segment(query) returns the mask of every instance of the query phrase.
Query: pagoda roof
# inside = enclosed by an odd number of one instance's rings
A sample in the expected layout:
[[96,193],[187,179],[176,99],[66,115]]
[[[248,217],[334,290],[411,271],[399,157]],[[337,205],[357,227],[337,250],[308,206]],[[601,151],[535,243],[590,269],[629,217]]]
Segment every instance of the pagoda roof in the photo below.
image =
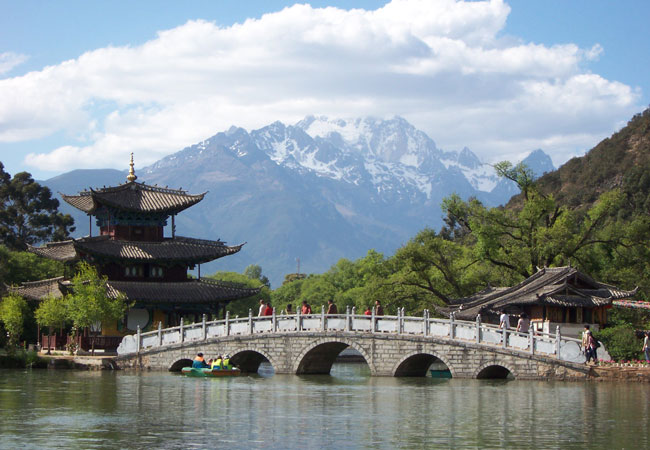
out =
[[202,200],[206,193],[192,195],[181,189],[170,189],[132,181],[113,187],[107,187],[83,191],[76,195],[70,195],[60,194],[65,202],[88,214],[94,214],[99,207],[103,206],[124,211],[153,213],[158,212],[174,214],[192,206]]
[[125,296],[127,301],[133,301],[141,303],[159,304],[163,303],[176,304],[206,304],[233,300],[254,295],[260,292],[260,288],[247,288],[223,282],[211,281],[202,279],[179,282],[147,282],[125,281],[107,281],[109,295],[116,296],[121,293]]
[[39,301],[50,296],[57,298],[59,298],[63,296],[65,292],[64,282],[64,276],[54,278],[30,282],[25,282],[18,286],[7,286],[6,289],[9,293],[17,294],[27,300]]
[[42,247],[30,247],[28,251],[53,259],[61,261],[68,261],[77,258],[79,253],[83,253],[109,259],[138,262],[160,261],[177,262],[200,264],[239,252],[245,243],[234,246],[228,246],[220,240],[214,241],[183,237],[167,238],[161,241],[129,241],[114,239],[106,235],[93,237],[88,237],[55,243],[49,243]]
[[637,289],[630,291],[622,290],[610,285],[598,282],[573,267],[542,268],[530,277],[515,286],[503,288],[497,288],[489,287],[467,298],[452,300],[444,312],[454,312],[458,318],[472,320],[479,314],[486,313],[496,314],[500,310],[513,306],[540,305],[545,305],[567,307],[593,307],[609,305],[615,300],[631,297],[636,294]]

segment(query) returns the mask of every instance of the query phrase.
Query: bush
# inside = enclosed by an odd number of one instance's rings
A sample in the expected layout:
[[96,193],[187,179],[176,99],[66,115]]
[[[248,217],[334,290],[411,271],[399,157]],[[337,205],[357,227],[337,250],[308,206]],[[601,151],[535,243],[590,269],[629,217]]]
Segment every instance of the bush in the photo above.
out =
[[600,332],[594,333],[594,337],[604,343],[606,348],[613,360],[634,360],[639,359],[642,346],[641,341],[636,336],[634,328],[628,324],[623,324],[612,327],[609,327],[602,330]]

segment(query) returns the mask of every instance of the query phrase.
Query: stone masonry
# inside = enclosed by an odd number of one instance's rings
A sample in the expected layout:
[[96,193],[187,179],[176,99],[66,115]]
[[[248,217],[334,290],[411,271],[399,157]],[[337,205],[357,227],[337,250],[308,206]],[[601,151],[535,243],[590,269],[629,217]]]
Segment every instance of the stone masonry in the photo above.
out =
[[490,371],[507,369],[516,379],[587,379],[590,369],[582,364],[563,361],[541,355],[502,349],[497,347],[441,338],[393,334],[323,331],[322,332],[276,333],[228,336],[165,346],[117,357],[115,361],[120,368],[178,370],[199,352],[203,352],[208,359],[220,354],[229,354],[233,363],[248,372],[255,372],[262,361],[268,361],[278,374],[306,374],[329,373],[331,366],[341,350],[349,346],[359,352],[367,362],[372,376],[423,376],[431,363],[439,360],[447,366],[454,378],[481,378],[488,375]]

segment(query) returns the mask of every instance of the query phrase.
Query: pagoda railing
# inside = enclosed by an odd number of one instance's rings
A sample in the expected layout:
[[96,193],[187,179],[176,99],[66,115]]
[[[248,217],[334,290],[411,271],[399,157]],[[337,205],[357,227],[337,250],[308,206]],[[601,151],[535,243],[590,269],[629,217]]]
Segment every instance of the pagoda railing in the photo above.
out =
[[558,326],[555,334],[537,332],[531,327],[529,333],[522,333],[512,329],[499,328],[495,325],[481,323],[480,316],[474,321],[456,320],[453,314],[447,319],[431,318],[427,309],[421,317],[405,316],[403,308],[398,310],[398,315],[375,315],[374,307],[371,315],[362,315],[356,314],[355,308],[348,308],[345,314],[326,315],[323,307],[321,313],[305,315],[298,314],[284,315],[277,315],[274,309],[272,316],[253,317],[251,310],[248,316],[231,318],[226,312],[226,319],[209,321],[203,315],[203,321],[187,325],[182,320],[179,326],[162,329],[160,322],[157,330],[143,333],[138,330],[137,334],[125,336],[117,349],[119,355],[125,355],[187,343],[195,343],[221,337],[250,335],[291,334],[338,332],[362,335],[375,334],[419,337],[450,340],[456,342],[501,349],[518,353],[535,354],[573,362],[584,362],[580,340],[562,336]]

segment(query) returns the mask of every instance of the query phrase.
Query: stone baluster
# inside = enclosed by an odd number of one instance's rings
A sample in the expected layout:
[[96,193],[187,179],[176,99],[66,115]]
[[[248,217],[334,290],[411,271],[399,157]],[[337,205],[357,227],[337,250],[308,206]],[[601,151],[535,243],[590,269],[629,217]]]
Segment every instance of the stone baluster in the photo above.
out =
[[402,334],[404,331],[404,308],[397,308],[397,334]]
[[427,315],[428,310],[426,309],[424,309],[423,314],[423,322],[422,333],[424,337],[428,336],[428,329],[427,324],[428,320]]
[[534,339],[535,331],[532,325],[532,323],[529,328],[529,350],[530,354],[534,354]]
[[455,316],[453,312],[451,312],[450,315],[449,329],[449,333],[450,339],[455,339]]
[[326,330],[325,315],[325,306],[323,305],[321,305],[321,331],[325,331]]
[[297,331],[302,331],[302,318],[301,309],[299,305],[296,312],[297,327]]
[[184,341],[184,322],[182,316],[180,319],[180,324],[179,328],[180,334],[180,342],[183,343]]
[[248,331],[251,336],[253,333],[253,322],[252,309],[249,308],[248,325]]
[[163,322],[159,321],[158,326],[158,346],[161,347],[163,342],[162,335],[162,323]]
[[352,306],[351,316],[352,314],[350,325],[350,330],[353,331],[354,331],[354,321],[356,314],[356,306],[354,306],[353,308]]
[[276,309],[277,308],[273,307],[272,314],[272,332],[274,332],[274,334],[277,330],[277,322],[276,313]]
[[508,331],[506,327],[504,325],[504,327],[502,330],[502,348],[506,349],[505,348],[507,347],[507,343],[508,335],[507,336]]
[[225,317],[224,328],[224,334],[225,336],[229,336],[230,334],[230,322],[229,311],[226,311]]
[[350,320],[351,322],[350,313],[350,305],[346,306],[346,316],[345,331],[348,332],[350,331]]
[[476,342],[478,345],[481,341],[481,318],[480,314],[477,314],[476,319],[476,330],[475,332]]
[[202,340],[206,340],[207,336],[206,319],[206,314],[203,314],[202,317]]
[[556,329],[556,337],[555,354],[558,359],[560,359],[560,351],[561,337],[560,326],[557,326]]
[[138,352],[139,354],[141,347],[141,330],[139,325],[137,326],[136,343],[136,352]]
[[374,306],[373,307],[371,313],[371,332],[374,333],[376,332],[376,314],[375,316],[376,310]]

